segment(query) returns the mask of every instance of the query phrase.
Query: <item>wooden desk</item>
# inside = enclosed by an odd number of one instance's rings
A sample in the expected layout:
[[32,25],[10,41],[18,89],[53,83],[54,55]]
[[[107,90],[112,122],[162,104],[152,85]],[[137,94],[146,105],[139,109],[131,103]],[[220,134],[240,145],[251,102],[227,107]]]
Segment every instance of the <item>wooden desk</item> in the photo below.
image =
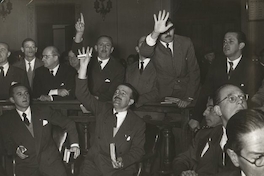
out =
[[188,137],[189,137],[186,133],[190,114],[190,110],[193,109],[193,105],[186,108],[179,108],[176,104],[172,104],[150,103],[145,105],[134,110],[140,117],[142,117],[145,122],[150,124],[155,125],[159,128],[162,135],[162,144],[160,148],[161,158],[162,162],[160,170],[160,174],[166,174],[164,175],[170,174],[172,170],[171,167],[171,161],[174,156],[172,155],[173,151],[172,150],[174,145],[172,143],[173,139],[172,128],[180,128],[183,133],[179,134],[182,138],[178,141],[176,141],[181,147],[186,148],[189,146],[189,141]]

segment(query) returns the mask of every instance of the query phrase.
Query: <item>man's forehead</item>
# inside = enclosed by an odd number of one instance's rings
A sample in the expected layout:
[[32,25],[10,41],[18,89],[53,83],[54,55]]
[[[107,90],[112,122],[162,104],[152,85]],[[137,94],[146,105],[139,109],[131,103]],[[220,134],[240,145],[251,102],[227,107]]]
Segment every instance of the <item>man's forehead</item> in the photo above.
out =
[[48,48],[43,50],[43,54],[48,54],[52,52],[52,50]]
[[26,87],[22,86],[17,86],[19,87],[15,87],[13,90],[14,93],[23,92],[28,91],[28,89]]
[[228,86],[224,88],[223,88],[221,92],[220,90],[220,95],[222,96],[226,96],[234,94],[243,94],[243,91],[238,88],[239,87],[232,86]]
[[24,46],[35,46],[35,42],[31,41],[28,41],[24,43]]
[[8,48],[6,44],[2,43],[0,43],[0,48],[4,48],[7,49]]
[[119,85],[117,88],[117,90],[124,91],[128,93],[128,92],[132,92],[131,88],[127,87],[129,86],[123,85]]
[[99,38],[99,39],[97,43],[99,44],[100,43],[108,43],[112,44],[110,39],[107,37],[103,37]]
[[237,33],[233,32],[230,32],[226,33],[224,38],[227,39],[232,39],[230,38],[234,39],[237,39]]

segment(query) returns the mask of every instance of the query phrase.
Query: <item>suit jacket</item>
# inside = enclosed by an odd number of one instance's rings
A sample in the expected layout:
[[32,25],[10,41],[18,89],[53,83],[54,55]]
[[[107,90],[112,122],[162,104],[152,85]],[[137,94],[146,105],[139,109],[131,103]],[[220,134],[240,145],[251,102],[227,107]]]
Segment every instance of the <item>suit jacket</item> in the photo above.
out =
[[240,168],[233,167],[235,168],[229,169],[223,170],[223,171],[213,176],[242,176],[241,173],[241,172]]
[[[35,69],[39,68],[39,67],[43,66],[43,63],[40,59],[36,58],[35,60],[35,64],[33,69],[33,73],[32,80],[30,80],[28,81],[33,83],[33,81],[35,74]],[[27,71],[26,68],[26,64],[25,66],[26,62],[25,64],[25,59],[20,59],[20,60],[14,63],[13,66],[20,68],[26,71]]]
[[131,84],[139,93],[140,97],[139,98],[138,104],[143,104],[147,102],[154,102],[156,99],[158,95],[158,93],[156,85],[156,70],[153,64],[153,61],[150,61],[142,73],[143,74],[140,74],[139,67],[139,62],[136,62],[131,65],[127,67],[126,74],[126,82]]
[[[61,160],[60,157],[59,152],[52,137],[51,131],[51,124],[59,126],[67,131],[69,137],[70,143],[78,143],[78,135],[76,130],[75,123],[60,113],[47,107],[46,108],[33,106],[31,108],[33,129],[34,133],[34,138],[30,132],[27,128],[16,110],[12,110],[4,115],[0,118],[0,129],[3,135],[4,145],[8,155],[16,155],[16,150],[19,145],[22,145],[27,148],[26,155],[29,155],[29,157],[23,160],[17,157],[16,158],[17,167],[39,167],[43,164],[47,165],[48,164],[52,167],[53,162],[58,159]],[[54,167],[55,171],[57,169],[55,165]]]
[[69,96],[62,97],[57,95],[53,96],[54,100],[65,100],[74,99],[75,95],[74,93],[75,91],[75,82],[76,70],[74,69],[70,66],[64,64],[60,64],[60,65],[57,72],[55,76],[52,76],[49,71],[49,69],[43,66],[40,67],[35,70],[35,75],[33,83],[33,98],[38,98],[42,95],[48,95],[49,91],[53,89],[63,89],[70,90],[70,92]]
[[199,88],[200,80],[200,72],[195,53],[193,45],[190,39],[186,37],[175,35],[173,42],[173,57],[170,52],[164,45],[162,45],[160,41],[157,41],[156,45],[152,46],[147,45],[146,40],[140,48],[140,53],[141,55],[152,59],[156,69],[157,73],[157,82],[159,93],[160,98],[165,98],[163,97],[170,96],[177,97],[183,99],[187,99],[188,97],[195,98]]
[[[173,164],[174,172],[176,176],[178,176],[183,172],[181,171],[193,170],[200,175],[204,176],[211,175],[215,174],[219,172],[223,169],[223,152],[220,146],[220,142],[223,134],[222,124],[218,126],[213,128],[205,129],[200,130],[196,135],[192,145],[186,152],[180,154],[174,159]],[[202,153],[207,143],[208,143],[209,147],[206,151],[202,157],[201,156]],[[233,167],[233,165],[230,160],[225,164],[229,167]]]
[[261,81],[257,75],[259,74],[258,69],[254,69],[256,68],[250,59],[243,56],[242,57],[240,61],[235,69],[232,73],[231,78],[228,80],[227,68],[226,57],[224,57],[216,58],[212,64],[207,75],[207,77],[203,86],[200,92],[192,118],[196,120],[201,121],[203,117],[202,115],[204,110],[205,110],[208,96],[212,95],[219,87],[225,84],[232,84],[240,88],[244,93],[249,94],[249,97],[252,97],[257,90],[261,82]]
[[88,66],[88,75],[89,89],[93,96],[98,96],[100,101],[111,101],[114,93],[118,85],[124,82],[125,76],[125,69],[120,62],[118,62],[115,58],[111,57],[105,67],[101,70],[101,68],[99,64],[96,56],[96,58],[92,58],[92,59]]
[[76,97],[87,109],[92,111],[96,118],[95,140],[85,159],[82,171],[83,175],[91,173],[84,164],[90,161],[89,163],[93,163],[95,168],[104,175],[111,175],[115,174],[121,169],[114,169],[111,162],[110,153],[110,143],[115,143],[116,147],[116,157],[122,157],[124,165],[125,170],[131,173],[135,171],[135,165],[129,166],[137,161],[143,156],[144,152],[145,134],[145,124],[133,111],[129,110],[125,119],[114,138],[113,135],[114,119],[113,110],[113,106],[111,103],[103,102],[96,100],[90,93],[87,87],[87,80],[76,79]]
[[[111,101],[116,88],[119,84],[124,82],[125,76],[125,69],[121,63],[115,58],[111,56],[108,62],[102,71],[101,69],[98,62],[97,56],[96,56],[91,59],[91,60],[88,66],[88,83],[89,89],[92,94],[93,95],[98,97],[100,101]],[[76,54],[74,55],[78,55],[78,51],[77,50],[82,48],[83,46],[83,42],[79,43],[77,43],[73,42],[72,49],[72,51]]]
[[9,65],[9,68],[5,77],[3,78],[0,77],[0,90],[1,88],[0,95],[0,100],[5,100],[9,98],[9,87],[11,86],[12,82],[17,82],[22,84],[28,87],[29,87],[29,84],[26,72],[23,70],[19,68],[15,67],[11,65]]

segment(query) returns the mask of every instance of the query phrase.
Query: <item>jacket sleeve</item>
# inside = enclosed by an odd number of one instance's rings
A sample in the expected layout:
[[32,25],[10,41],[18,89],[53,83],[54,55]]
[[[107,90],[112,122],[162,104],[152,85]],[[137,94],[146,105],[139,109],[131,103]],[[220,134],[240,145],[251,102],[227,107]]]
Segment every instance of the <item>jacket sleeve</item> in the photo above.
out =
[[187,75],[189,75],[189,79],[190,78],[188,83],[187,90],[186,98],[190,97],[191,98],[197,98],[198,91],[200,83],[200,71],[198,63],[195,55],[195,51],[192,43],[190,39],[189,40],[189,47],[187,51],[187,58],[186,56],[187,62]]

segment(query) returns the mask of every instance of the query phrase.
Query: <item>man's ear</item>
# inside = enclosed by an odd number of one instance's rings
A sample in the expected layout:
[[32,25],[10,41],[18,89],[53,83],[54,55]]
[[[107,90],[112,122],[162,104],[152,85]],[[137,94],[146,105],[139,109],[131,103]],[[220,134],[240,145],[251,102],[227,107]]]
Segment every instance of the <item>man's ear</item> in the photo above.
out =
[[24,49],[25,48],[21,47],[21,50],[24,54]]
[[215,105],[214,108],[215,113],[219,116],[222,116],[222,113],[220,107],[221,106]]
[[245,43],[244,42],[240,42],[242,43],[239,43],[239,48],[240,50],[244,48],[245,47]]
[[94,48],[96,52],[98,52],[98,48],[96,44],[94,47]]
[[112,46],[110,54],[111,53],[114,51],[114,46],[113,48]]
[[231,149],[227,149],[227,153],[229,156],[231,160],[236,167],[239,167],[238,155],[232,150]]
[[139,47],[137,46],[136,45],[135,49],[138,54],[139,52]]
[[11,54],[11,52],[9,51],[7,56],[8,58]]
[[13,98],[14,97],[10,97],[9,99],[11,103],[15,104],[15,102]]
[[134,102],[134,99],[130,99],[128,104],[130,107],[133,103],[134,105],[135,100]]

